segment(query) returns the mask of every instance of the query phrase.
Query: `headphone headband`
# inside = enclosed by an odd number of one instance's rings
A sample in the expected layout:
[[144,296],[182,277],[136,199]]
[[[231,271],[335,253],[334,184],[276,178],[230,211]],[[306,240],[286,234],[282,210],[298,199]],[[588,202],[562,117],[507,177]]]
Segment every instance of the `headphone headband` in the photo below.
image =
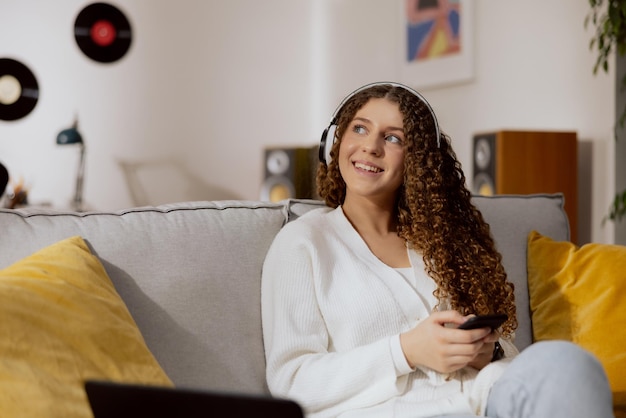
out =
[[402,88],[417,97],[426,107],[432,116],[435,127],[435,131],[437,142],[437,147],[440,148],[440,131],[437,119],[433,109],[426,99],[417,91],[403,84],[395,82],[376,82],[367,84],[355,90],[343,99],[337,107],[332,116],[330,124],[323,133],[320,141],[319,156],[320,161],[327,164],[331,161],[330,151],[336,139],[335,135],[337,127],[338,115],[346,103],[353,97],[360,92],[375,86],[389,85],[389,86]]

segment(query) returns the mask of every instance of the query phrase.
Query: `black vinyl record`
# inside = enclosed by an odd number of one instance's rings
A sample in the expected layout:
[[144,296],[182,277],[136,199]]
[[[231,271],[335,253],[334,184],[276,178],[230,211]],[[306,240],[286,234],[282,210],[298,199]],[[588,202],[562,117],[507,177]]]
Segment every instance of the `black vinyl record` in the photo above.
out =
[[118,60],[123,57],[130,48],[132,36],[130,24],[128,20],[125,16],[118,8],[106,3],[94,3],[85,7],[77,16],[74,27],[74,33],[77,44],[83,53],[93,60],[103,63],[110,63]]
[[0,119],[10,121],[19,119],[27,115],[33,110],[37,103],[39,95],[38,83],[34,75],[29,68],[20,62],[9,58],[0,58]]

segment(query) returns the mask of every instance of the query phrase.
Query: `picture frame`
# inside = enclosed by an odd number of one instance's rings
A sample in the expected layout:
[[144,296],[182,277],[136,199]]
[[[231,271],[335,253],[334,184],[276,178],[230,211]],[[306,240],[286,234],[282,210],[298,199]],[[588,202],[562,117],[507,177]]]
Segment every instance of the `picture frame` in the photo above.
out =
[[401,82],[417,89],[429,89],[471,81],[474,76],[474,13],[472,0],[399,0],[400,21],[398,35],[400,39],[398,52],[400,64],[399,78]]

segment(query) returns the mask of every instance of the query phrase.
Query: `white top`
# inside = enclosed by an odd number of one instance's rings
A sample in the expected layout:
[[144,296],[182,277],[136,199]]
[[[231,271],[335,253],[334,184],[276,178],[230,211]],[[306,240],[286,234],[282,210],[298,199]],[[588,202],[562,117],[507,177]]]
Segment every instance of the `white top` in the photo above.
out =
[[[449,375],[443,375],[425,367],[410,368],[401,349],[399,335],[412,328],[429,315],[436,301],[432,295],[436,285],[425,272],[421,256],[414,251],[407,249],[414,276],[405,281],[402,274],[380,261],[370,250],[339,208],[315,209],[283,227],[271,245],[264,264],[262,282],[262,318],[267,367],[267,383],[273,395],[292,399],[300,403],[309,418],[328,417],[423,417],[457,413],[462,414],[483,413],[489,389],[508,364],[507,360],[492,363],[479,372],[469,367]],[[501,340],[507,358],[518,352],[509,340]]]
[[407,268],[397,268],[395,269],[406,281],[414,290],[421,299],[430,313],[435,308],[437,301],[433,293],[436,289],[436,285],[433,279],[424,274],[420,274],[419,281],[416,272],[417,269],[424,271],[424,265],[421,258],[419,265]]

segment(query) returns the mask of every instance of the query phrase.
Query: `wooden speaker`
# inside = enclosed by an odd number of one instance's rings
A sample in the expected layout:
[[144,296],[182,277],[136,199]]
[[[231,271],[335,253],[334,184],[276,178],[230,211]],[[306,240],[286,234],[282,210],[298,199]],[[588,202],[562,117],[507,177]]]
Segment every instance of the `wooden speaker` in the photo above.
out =
[[565,207],[571,229],[571,241],[576,243],[577,237],[578,196],[577,187],[577,132],[504,131],[476,134],[473,139],[473,175],[472,192],[483,195],[506,194],[564,193]]

